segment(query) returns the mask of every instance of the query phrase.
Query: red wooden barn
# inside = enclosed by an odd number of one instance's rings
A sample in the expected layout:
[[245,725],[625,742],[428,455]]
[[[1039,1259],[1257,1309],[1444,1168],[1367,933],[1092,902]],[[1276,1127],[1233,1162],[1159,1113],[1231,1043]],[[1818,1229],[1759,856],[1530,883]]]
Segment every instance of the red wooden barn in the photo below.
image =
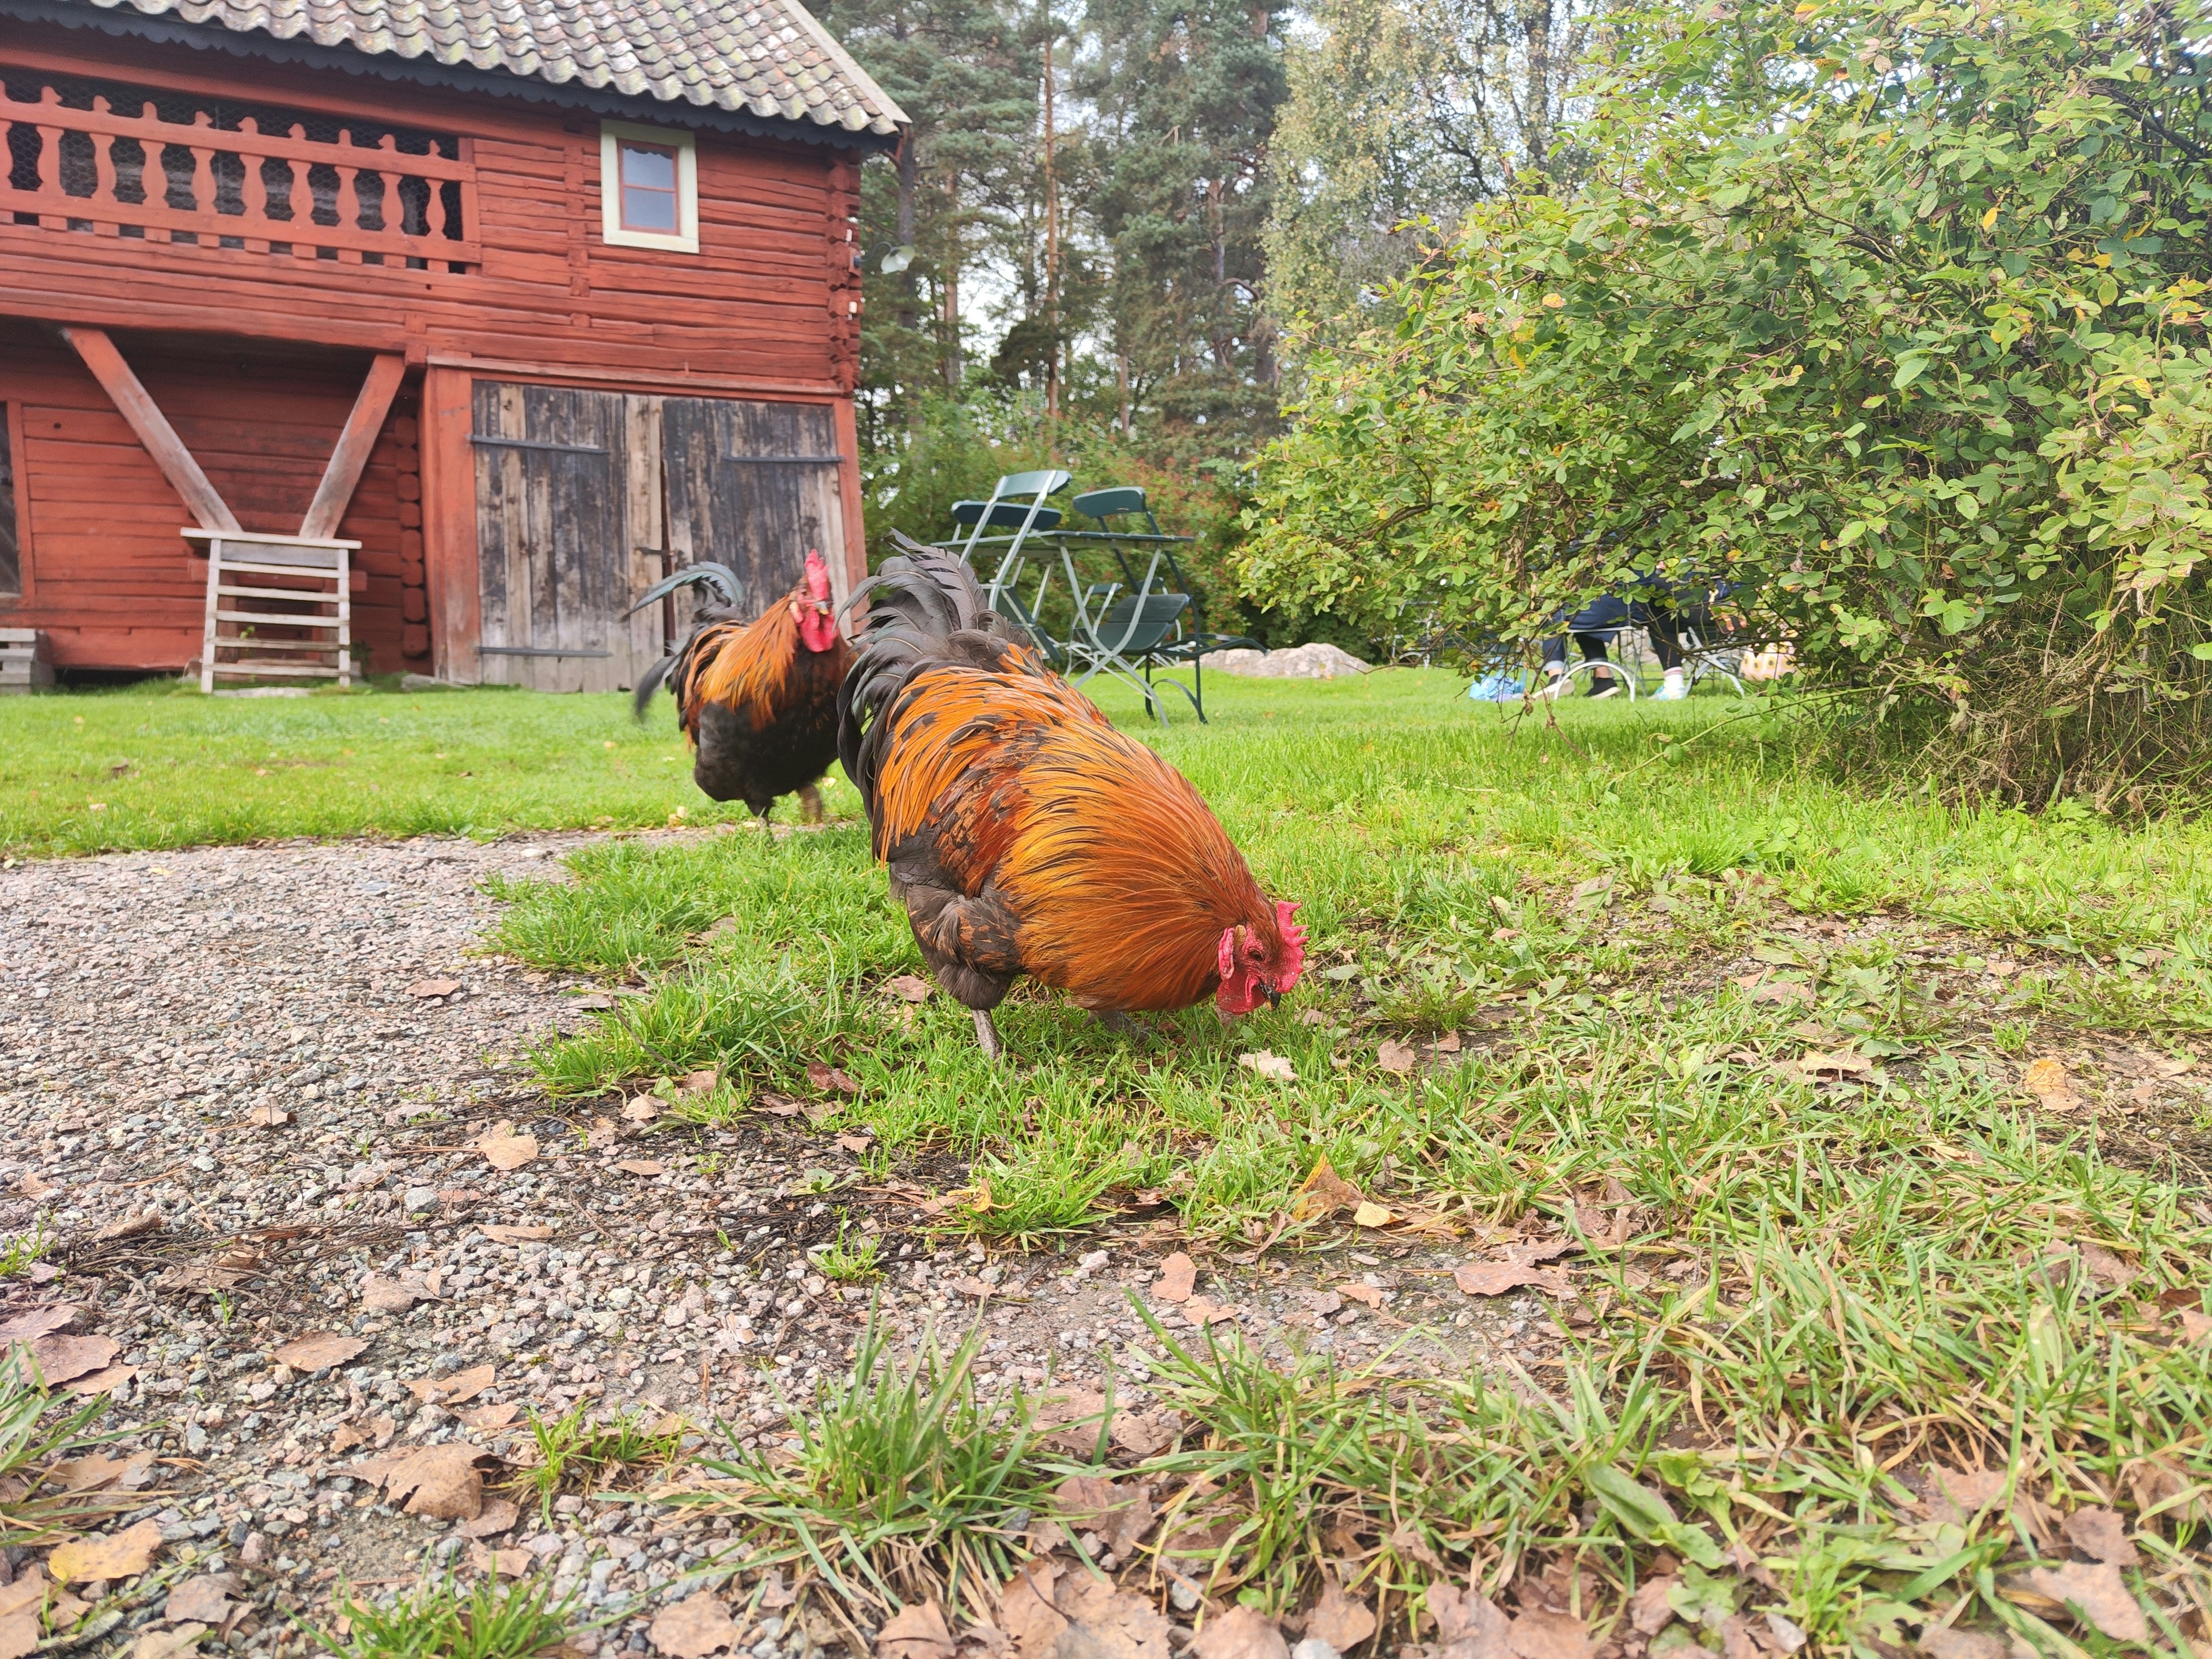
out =
[[828,556],[840,597],[864,569],[854,409],[860,294],[854,226],[862,156],[896,145],[906,118],[794,0],[0,0],[0,629],[38,629],[57,667],[179,670],[202,654],[208,531],[351,542],[351,635],[368,669],[568,690],[622,687],[660,653],[672,605],[620,621],[634,596],[671,568],[713,557],[738,571],[756,603],[792,583],[810,544]]

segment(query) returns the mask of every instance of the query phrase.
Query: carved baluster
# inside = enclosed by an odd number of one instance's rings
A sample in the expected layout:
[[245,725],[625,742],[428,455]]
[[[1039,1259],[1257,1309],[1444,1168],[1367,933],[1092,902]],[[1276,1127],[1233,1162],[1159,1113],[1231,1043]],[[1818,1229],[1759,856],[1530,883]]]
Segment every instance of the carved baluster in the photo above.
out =
[[[116,139],[108,135],[92,134],[95,181],[94,201],[111,207],[118,204],[116,169],[112,152]],[[94,231],[112,236],[118,233],[118,222],[114,215],[102,213],[94,217]],[[94,112],[99,114],[112,113],[109,100],[103,95],[94,99]]]
[[[212,160],[215,151],[211,146],[195,145],[190,148],[194,162],[191,185],[191,213],[210,221],[216,217]],[[211,129],[211,118],[206,110],[194,112],[193,127],[203,130]],[[173,240],[199,240],[197,234],[190,232],[173,233]]]
[[[244,173],[240,184],[240,232],[248,252],[268,252],[271,222],[267,212],[268,191],[264,157],[246,152],[240,156]],[[249,116],[242,118],[240,130],[242,137],[261,137],[258,118]]]
[[[60,145],[64,127],[41,125],[37,129],[41,142],[36,166],[38,194],[51,200],[63,195],[60,172]],[[42,88],[39,102],[43,108],[58,112],[62,105],[58,88],[50,85]],[[45,228],[65,228],[67,216],[42,213],[39,221]]]
[[[337,180],[333,204],[337,220],[337,228],[342,234],[348,231],[359,232],[362,205],[358,187],[359,167],[341,165],[335,167]],[[341,246],[336,250],[340,262],[357,264],[362,263],[360,249]],[[349,213],[346,204],[349,201],[353,204]]]

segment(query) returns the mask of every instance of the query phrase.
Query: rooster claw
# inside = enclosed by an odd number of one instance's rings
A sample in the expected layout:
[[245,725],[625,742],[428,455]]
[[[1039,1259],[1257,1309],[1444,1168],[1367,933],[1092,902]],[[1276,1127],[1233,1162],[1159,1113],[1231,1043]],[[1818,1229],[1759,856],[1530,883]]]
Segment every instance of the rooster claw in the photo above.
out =
[[995,1063],[1004,1055],[1004,1047],[988,1010],[974,1009],[972,1012],[977,1036],[988,1060]]

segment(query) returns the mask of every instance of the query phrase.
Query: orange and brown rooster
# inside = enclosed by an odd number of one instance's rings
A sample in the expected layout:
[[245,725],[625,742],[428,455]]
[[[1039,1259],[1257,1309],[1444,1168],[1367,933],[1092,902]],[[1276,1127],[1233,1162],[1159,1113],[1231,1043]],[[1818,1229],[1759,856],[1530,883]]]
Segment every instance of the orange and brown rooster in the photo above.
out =
[[764,821],[776,797],[795,791],[810,823],[823,815],[817,784],[836,752],[837,691],[851,656],[831,612],[829,572],[818,552],[809,549],[801,581],[750,622],[732,610],[741,589],[737,576],[722,565],[707,562],[689,567],[653,587],[633,611],[687,584],[712,587],[722,603],[708,607],[679,647],[641,677],[635,694],[635,711],[641,720],[653,695],[665,681],[678,702],[680,726],[696,751],[695,781],[715,800],[741,799]]
[[1188,781],[1149,749],[1115,731],[1097,708],[1041,661],[985,605],[973,574],[962,560],[894,535],[901,548],[871,582],[872,612],[839,697],[839,752],[872,819],[874,853],[885,860],[926,960],[940,985],[973,1012],[980,1042],[994,1060],[1002,1048],[990,1014],[1019,975],[1029,974],[1119,1028],[1133,1012],[1180,1010],[1211,995],[1224,1015],[1240,1015],[1293,988],[1302,973],[1304,939],[1291,903],[1267,898],[1220,824]]

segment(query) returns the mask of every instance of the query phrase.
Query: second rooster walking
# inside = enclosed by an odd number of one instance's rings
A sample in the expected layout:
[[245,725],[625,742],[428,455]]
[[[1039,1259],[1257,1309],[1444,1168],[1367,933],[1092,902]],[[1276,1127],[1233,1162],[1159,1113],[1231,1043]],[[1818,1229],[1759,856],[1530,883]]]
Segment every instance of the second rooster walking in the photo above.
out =
[[808,822],[823,816],[817,784],[835,756],[837,691],[850,656],[831,611],[829,570],[817,550],[809,550],[801,581],[750,622],[732,609],[740,592],[735,574],[718,563],[694,564],[653,587],[633,611],[690,583],[714,588],[723,603],[708,608],[677,650],[641,676],[635,695],[638,718],[665,680],[678,702],[680,727],[696,751],[695,781],[718,802],[740,799],[764,821],[776,797],[796,791]]
[[926,960],[943,988],[972,1010],[981,1044],[994,1060],[1002,1050],[991,1014],[1018,976],[1027,973],[1118,1027],[1132,1012],[1181,1010],[1211,995],[1224,1015],[1240,1015],[1293,988],[1304,967],[1304,931],[1291,920],[1296,905],[1265,896],[1223,828],[1188,781],[1148,748],[1124,736],[985,607],[974,576],[961,559],[895,536],[902,549],[872,581],[872,613],[839,696],[839,751],[872,821],[874,853],[885,860]]

